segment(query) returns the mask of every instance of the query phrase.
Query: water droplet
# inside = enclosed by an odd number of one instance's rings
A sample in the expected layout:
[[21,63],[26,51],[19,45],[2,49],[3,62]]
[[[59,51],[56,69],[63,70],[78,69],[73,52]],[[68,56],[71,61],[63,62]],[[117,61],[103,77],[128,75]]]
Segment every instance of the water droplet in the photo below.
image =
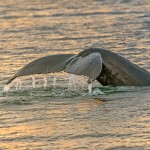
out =
[[36,80],[35,81],[35,76],[32,76],[32,88],[35,88]]
[[9,91],[11,86],[13,85],[9,84],[7,85],[5,85],[3,90],[4,92],[8,92]]
[[16,83],[16,90],[21,89],[21,87],[22,81],[20,77],[18,77],[18,79],[17,77],[15,81]]
[[47,78],[48,77],[44,76],[44,88],[48,87],[47,86]]
[[56,85],[56,80],[57,80],[55,76],[53,78],[53,86],[55,89]]
[[88,89],[90,95],[92,92],[92,83],[90,83],[89,85],[88,83]]
[[97,88],[93,90],[92,94],[95,95],[103,95],[105,93],[103,92],[98,88]]
[[4,92],[8,92],[10,89],[14,84],[15,82],[16,84],[16,89],[18,89],[18,85],[21,86],[21,78],[17,77],[19,78],[14,79],[12,82],[7,85],[5,85],[3,90]]

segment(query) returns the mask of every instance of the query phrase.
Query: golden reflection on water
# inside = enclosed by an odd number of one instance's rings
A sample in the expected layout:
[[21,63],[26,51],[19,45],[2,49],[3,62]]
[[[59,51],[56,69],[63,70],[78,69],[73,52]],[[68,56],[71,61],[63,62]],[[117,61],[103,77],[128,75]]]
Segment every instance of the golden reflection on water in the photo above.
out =
[[[32,0],[28,1],[20,0],[1,0],[0,3],[1,8],[0,9],[1,16],[0,21],[0,58],[1,62],[0,69],[0,82],[11,76],[24,65],[37,58],[52,54],[65,53],[69,53],[76,54],[80,51],[92,45],[104,48],[123,54],[132,61],[135,62],[143,67],[148,68],[150,64],[149,55],[150,57],[149,32],[148,24],[149,22],[149,14],[150,6],[149,2],[141,1],[136,4],[134,2],[124,3],[119,2],[114,4],[102,1],[77,1],[57,1],[57,3],[49,1]],[[100,147],[107,148],[121,146],[144,146],[148,147],[150,144],[149,137],[150,127],[149,123],[150,117],[146,116],[136,117],[136,119],[126,120],[127,125],[123,121],[125,120],[119,120],[116,115],[116,120],[111,122],[111,118],[113,118],[110,111],[111,105],[103,109],[105,102],[98,100],[89,101],[84,98],[80,104],[75,98],[73,98],[74,102],[69,105],[65,105],[63,109],[55,108],[42,111],[50,115],[46,121],[43,116],[40,120],[29,121],[22,123],[10,124],[10,127],[5,128],[5,126],[0,129],[0,136],[3,137],[3,142],[0,141],[0,146],[5,148],[12,149],[29,148],[36,147],[34,148],[45,147],[51,149],[51,145],[59,149],[69,149],[80,146],[86,148],[93,147]],[[95,110],[98,114],[100,110],[110,115],[106,119],[101,116],[94,123],[94,117],[98,116],[95,114],[87,116]],[[26,118],[34,117],[35,114],[29,114]],[[18,116],[18,119],[22,118],[23,111]],[[56,137],[51,143],[50,139]],[[86,120],[85,116],[86,116],[90,117]],[[119,107],[116,103],[115,108]],[[141,5],[137,4],[139,3],[144,3]],[[46,107],[50,107],[50,103]],[[131,125],[130,128],[126,126]],[[107,135],[103,136],[106,132]],[[70,137],[70,131],[72,135]]]
[[[0,134],[1,138],[2,136],[7,139],[12,139],[11,142],[12,140],[11,144],[7,144],[9,143],[7,140],[2,143],[0,143],[0,146],[3,147],[10,149],[12,149],[30,148],[30,142],[28,141],[32,140],[31,148],[32,147],[37,147],[46,145],[46,141],[34,140],[34,137],[41,137],[50,136],[55,133],[55,128],[52,126],[50,121],[35,121],[37,122],[24,123],[18,124],[11,127],[5,129],[5,128],[0,129]],[[33,136],[33,141],[32,139]]]
[[[53,125],[52,127],[50,121],[46,121],[44,122],[40,121],[36,121],[36,122],[25,123],[14,125],[15,126],[11,125],[13,126],[9,128],[4,129],[6,128],[0,129],[0,131],[1,135],[5,136],[6,134],[8,137],[9,133],[10,135],[14,133],[14,137],[25,136],[30,136],[30,135],[34,136],[34,135],[38,136],[43,135],[43,136],[47,135],[51,135],[51,134],[55,133],[55,131],[53,127]],[[13,134],[11,137],[13,138]]]
[[25,141],[21,141],[23,142],[18,141],[20,142],[16,141],[12,141],[14,142],[11,142],[11,144],[6,143],[8,142],[3,142],[1,145],[2,149],[3,147],[9,149],[10,150],[19,149],[17,150],[22,149],[31,149],[29,148],[34,147],[38,149],[40,147],[44,147],[46,144],[46,142],[42,142],[38,141],[32,142],[32,144],[29,143],[31,142]]
[[[2,43],[2,48],[7,51],[11,51],[16,53],[16,57],[21,52],[20,48],[25,48],[30,46],[37,47],[42,50],[37,54],[35,49],[29,54],[31,50],[27,50],[22,53],[20,57],[17,58],[15,57],[16,60],[20,61],[20,67],[23,63],[23,59],[32,60],[48,54],[65,53],[76,53],[81,50],[90,45],[95,43],[99,43],[101,47],[106,48],[110,47],[112,51],[113,50],[127,54],[130,52],[122,51],[127,48],[127,43],[131,41],[136,42],[136,47],[141,49],[146,47],[142,42],[138,42],[134,35],[134,31],[129,33],[131,27],[132,30],[135,26],[134,21],[132,25],[130,22],[137,14],[133,17],[130,13],[120,14],[111,14],[115,9],[119,11],[119,4],[116,5],[116,7],[111,7],[114,5],[102,5],[99,10],[99,7],[97,7],[97,2],[92,2],[80,3],[82,7],[78,9],[73,9],[59,8],[64,3],[53,4],[49,5],[54,9],[44,9],[48,7],[47,3],[41,2],[40,1],[36,2],[32,1],[28,4],[28,1],[23,1],[23,5],[20,3],[5,1],[7,2],[2,1],[3,5],[10,5],[15,6],[19,9],[17,9],[8,13],[3,16],[5,17],[10,16],[14,16],[17,18],[9,19],[1,19],[0,27],[4,34],[0,34],[0,39],[7,40]],[[7,67],[13,68],[8,64],[13,60],[12,64],[14,69],[12,70],[18,70],[17,63],[14,59],[13,54],[2,67],[0,70],[4,70],[4,74],[9,74],[10,70],[3,68]],[[120,27],[114,27],[115,24],[120,23],[120,18],[124,17],[129,23],[124,24]],[[135,61],[136,58],[139,57],[143,58],[148,55],[146,53],[142,53],[134,59],[134,55],[131,59]],[[122,6],[124,11],[132,10],[134,8],[130,7],[126,8],[128,5],[123,4]],[[147,62],[142,59],[141,58],[140,63],[142,66]],[[146,11],[150,7],[148,4],[145,8]],[[141,24],[136,24],[137,28],[140,28]],[[37,10],[32,11],[34,9],[34,5],[32,3],[36,6]],[[68,5],[77,5],[73,2]],[[146,39],[141,38],[140,40],[146,41]],[[65,47],[69,51],[64,51]],[[34,17],[35,15],[40,16],[42,17]],[[65,38],[68,39],[73,39],[71,40],[64,40]],[[149,47],[147,44],[146,46],[147,50]],[[6,56],[2,55],[1,57],[3,58]],[[32,9],[30,11],[27,9]],[[137,6],[138,8],[141,6]],[[45,52],[45,48],[47,49]],[[123,43],[125,44],[118,44]],[[22,11],[19,10],[22,9]],[[57,49],[57,51],[54,50]]]
[[[16,116],[14,111],[13,112],[17,119],[24,123],[17,123],[13,124],[9,127],[5,128],[0,128],[0,135],[4,141],[0,146],[11,149],[20,148],[30,148],[30,141],[33,148],[38,148],[38,146],[49,148],[53,145],[60,149],[67,149],[72,148],[79,147],[79,142],[81,147],[89,148],[89,146],[94,148],[101,147],[105,148],[116,147],[121,147],[129,145],[131,147],[140,147],[149,146],[150,142],[148,138],[149,137],[150,125],[145,122],[149,122],[150,118],[149,116],[141,117],[137,117],[124,122],[118,118],[116,122],[116,116],[109,116],[113,119],[107,118],[103,118],[103,116],[99,116],[99,110],[104,116],[104,113],[109,115],[109,113],[113,115],[113,112],[109,111],[106,111],[106,109],[112,109],[109,103],[102,102],[101,100],[90,99],[80,98],[69,99],[53,100],[51,103],[51,100],[44,104],[39,107],[40,103],[35,106],[42,110],[36,112],[32,111],[24,111],[24,114],[20,113]],[[32,122],[32,116],[36,116]],[[10,139],[13,142],[10,146]],[[42,102],[45,98],[41,99]],[[18,107],[21,112],[21,108]],[[92,119],[90,116],[92,113]],[[27,118],[27,121],[23,120]],[[46,110],[44,109],[47,105]],[[6,112],[7,117],[9,117]],[[117,103],[115,106],[117,107]],[[119,107],[118,110],[115,111],[119,111]],[[44,116],[41,118],[40,116]],[[143,139],[142,137],[146,137]],[[40,118],[40,120],[37,119]],[[9,141],[6,140],[9,139]]]

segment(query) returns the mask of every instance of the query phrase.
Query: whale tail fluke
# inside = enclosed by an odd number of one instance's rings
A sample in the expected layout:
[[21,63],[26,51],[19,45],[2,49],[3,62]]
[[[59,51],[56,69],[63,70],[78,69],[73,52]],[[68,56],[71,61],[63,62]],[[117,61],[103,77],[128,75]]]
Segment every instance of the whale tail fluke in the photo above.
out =
[[10,83],[16,78],[21,76],[25,76],[37,74],[44,74],[56,72],[60,72],[60,71],[64,70],[68,62],[69,63],[72,59],[72,58],[76,56],[72,54],[59,54],[57,55],[52,55],[40,58],[33,61],[26,65],[22,68],[10,79],[8,81],[6,84],[6,85]]
[[97,53],[92,53],[88,55],[84,56],[81,56],[80,54],[76,57],[66,66],[65,71],[72,74],[81,75],[89,77],[88,83],[89,83],[96,79],[100,74],[102,70],[102,59],[100,53],[99,53],[95,52]]
[[100,53],[91,53],[91,54],[84,56],[77,55],[73,54],[64,54],[52,55],[40,58],[33,61],[26,65],[15,74],[6,84],[7,85],[12,82],[15,78],[22,76],[25,76],[37,74],[45,74],[63,71],[63,70],[68,73],[79,75],[81,75],[89,77],[89,78],[88,82],[90,83],[91,82],[97,78],[101,72],[102,68],[102,59]]

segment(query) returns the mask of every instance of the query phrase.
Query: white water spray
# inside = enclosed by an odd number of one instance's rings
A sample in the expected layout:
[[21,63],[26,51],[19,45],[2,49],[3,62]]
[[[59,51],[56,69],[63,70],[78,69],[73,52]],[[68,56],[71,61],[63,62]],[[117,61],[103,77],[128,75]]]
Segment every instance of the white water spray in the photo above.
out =
[[44,88],[48,87],[47,86],[47,78],[48,77],[44,76]]
[[55,76],[53,78],[53,86],[55,89],[56,85],[56,80],[57,80]]
[[77,82],[76,75],[72,74],[69,75],[68,85],[68,89],[71,90],[76,90],[76,84]]
[[4,87],[3,91],[6,92],[10,91],[10,89],[16,82],[16,90],[21,89],[21,85],[22,83],[21,78],[17,78],[15,79],[10,83],[4,86]]
[[22,81],[20,76],[18,79],[17,77],[15,81],[16,83],[16,90],[17,90],[21,89]]
[[13,84],[12,81],[10,84],[6,85],[5,85],[3,90],[4,92],[8,92]]
[[88,88],[89,94],[92,94],[92,83],[90,83],[89,85],[88,83]]
[[36,80],[35,81],[35,76],[32,76],[32,88],[35,88]]
[[71,89],[72,85],[72,74],[69,74],[68,81],[68,90]]

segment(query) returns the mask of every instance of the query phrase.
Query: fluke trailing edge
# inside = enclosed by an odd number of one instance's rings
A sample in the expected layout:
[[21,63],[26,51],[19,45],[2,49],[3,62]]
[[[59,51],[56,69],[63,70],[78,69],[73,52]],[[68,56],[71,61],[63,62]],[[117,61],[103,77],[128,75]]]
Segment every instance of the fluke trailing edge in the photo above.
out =
[[88,83],[92,83],[95,79],[103,85],[122,86],[146,86],[150,85],[150,73],[144,69],[134,64],[128,60],[121,56],[113,52],[106,50],[98,48],[90,48],[85,50],[84,50],[77,55],[71,54],[64,54],[52,55],[40,58],[31,62],[18,71],[6,84],[8,84],[14,80],[16,78],[20,76],[24,76],[36,74],[46,74],[56,72],[64,71],[68,73],[79,75],[83,75],[89,77]]

